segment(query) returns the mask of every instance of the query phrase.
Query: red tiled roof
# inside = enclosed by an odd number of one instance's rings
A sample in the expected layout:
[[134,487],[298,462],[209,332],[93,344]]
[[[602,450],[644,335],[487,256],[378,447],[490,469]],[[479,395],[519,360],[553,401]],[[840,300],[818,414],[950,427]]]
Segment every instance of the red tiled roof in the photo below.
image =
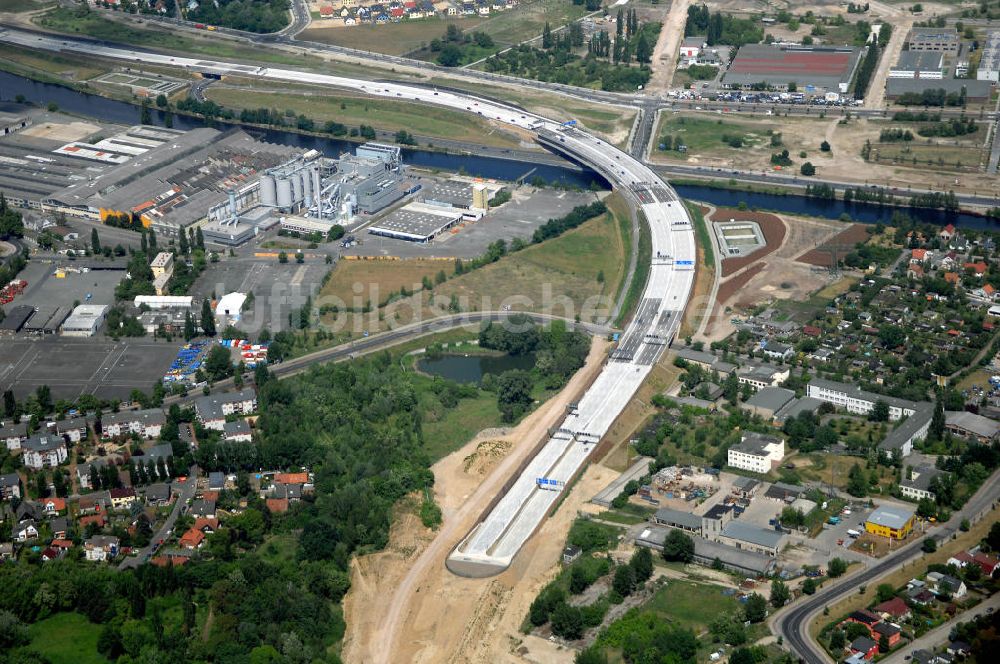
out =
[[308,473],[302,472],[297,473],[276,473],[273,480],[278,483],[289,484],[304,484],[308,482]]
[[202,531],[191,528],[180,538],[180,545],[189,548],[196,548],[205,540],[205,535]]
[[282,513],[287,512],[289,505],[288,499],[284,498],[268,498],[266,501],[266,505],[269,511],[273,513]]
[[897,596],[874,607],[875,612],[880,613],[885,613],[897,618],[904,616],[910,613],[910,608],[906,605],[905,601]]

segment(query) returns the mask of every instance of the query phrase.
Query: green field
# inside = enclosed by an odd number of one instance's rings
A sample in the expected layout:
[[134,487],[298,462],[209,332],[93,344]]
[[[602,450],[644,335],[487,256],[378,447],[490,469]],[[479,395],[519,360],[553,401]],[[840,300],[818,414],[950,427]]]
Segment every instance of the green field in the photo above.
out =
[[411,54],[422,59],[432,59],[437,55],[425,49],[433,38],[441,38],[451,24],[465,32],[483,31],[493,37],[497,47],[501,48],[540,36],[546,21],[554,29],[587,14],[582,5],[575,5],[565,0],[536,0],[523,3],[514,10],[494,13],[487,17],[437,17],[404,21],[382,25],[341,26],[339,20],[329,21],[337,27],[328,27],[322,22],[314,23],[313,27],[300,34],[299,39],[394,55]]
[[393,55],[403,55],[426,46],[432,39],[442,37],[448,26],[454,24],[464,31],[473,31],[484,22],[481,18],[458,18],[448,19],[439,17],[415,20],[409,20],[383,25],[367,25],[332,27],[325,27],[320,23],[300,34],[298,39]]
[[917,168],[927,167],[952,171],[978,171],[984,153],[980,145],[960,145],[920,144],[915,141],[910,143],[873,143],[870,161],[880,163],[892,163]]
[[[781,130],[777,125],[747,124],[709,117],[662,113],[654,135],[657,143],[666,133],[687,146],[687,154],[674,151],[654,151],[656,155],[686,160],[690,154],[710,154],[732,156],[741,154],[749,150],[772,150],[767,130]],[[733,148],[721,140],[723,135],[742,137],[744,144],[744,148]]]
[[736,612],[740,607],[738,601],[731,596],[723,595],[720,586],[681,580],[670,580],[665,587],[659,590],[644,608],[679,626],[693,629],[696,633],[705,627],[720,614]]
[[237,45],[218,36],[207,36],[203,38],[182,37],[175,32],[140,28],[103,18],[97,11],[83,11],[58,7],[36,19],[39,24],[48,29],[64,33],[85,35],[108,41],[176,52],[195,53],[213,57],[234,59],[247,62],[262,61],[319,68],[331,69],[331,65],[313,57],[290,55],[258,48]]
[[421,423],[426,449],[432,463],[458,449],[468,442],[480,431],[489,427],[500,426],[501,422],[496,395],[490,392],[480,391],[479,396],[473,399],[462,399],[456,407],[444,410],[440,413],[428,413],[428,417]]
[[519,140],[512,135],[499,131],[488,122],[472,114],[442,109],[431,109],[419,103],[367,98],[345,94],[325,94],[312,91],[302,95],[289,95],[285,92],[266,88],[241,89],[225,87],[211,87],[206,90],[206,96],[220,105],[234,109],[255,109],[264,106],[293,110],[298,114],[304,114],[321,126],[328,121],[335,121],[350,126],[366,124],[382,130],[394,132],[404,130],[421,137],[441,138],[509,148],[519,146]]
[[28,649],[33,650],[48,658],[54,664],[105,664],[109,661],[98,653],[96,648],[101,626],[92,624],[83,616],[77,613],[59,613],[30,625],[29,629],[32,639]]
[[553,30],[572,21],[579,19],[587,13],[582,5],[576,5],[564,0],[537,0],[533,2],[524,2],[515,10],[502,12],[493,15],[478,28],[490,34],[497,43],[503,45],[515,44],[541,35],[545,23],[548,22]]
[[[506,299],[517,296],[527,297],[531,304],[517,303],[515,309],[541,311],[546,301],[545,294],[547,288],[554,302],[564,296],[572,302],[574,311],[564,313],[564,308],[556,304],[551,313],[572,317],[578,313],[587,321],[594,312],[584,312],[584,305],[589,298],[600,295],[612,300],[617,293],[626,267],[623,260],[628,239],[621,234],[621,227],[613,214],[606,214],[586,222],[577,228],[537,245],[532,245],[497,262],[454,278],[435,288],[435,293],[449,298],[453,293],[478,307],[487,297],[494,308]],[[597,279],[603,272],[603,283]]]

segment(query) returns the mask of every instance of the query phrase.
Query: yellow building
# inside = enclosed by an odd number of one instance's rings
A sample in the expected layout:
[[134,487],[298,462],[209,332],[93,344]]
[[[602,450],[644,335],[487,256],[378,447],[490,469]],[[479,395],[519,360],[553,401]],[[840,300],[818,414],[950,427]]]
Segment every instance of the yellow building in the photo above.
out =
[[892,506],[881,506],[872,512],[864,523],[866,531],[875,535],[900,540],[905,539],[912,530],[915,522],[915,515],[913,510],[909,508]]

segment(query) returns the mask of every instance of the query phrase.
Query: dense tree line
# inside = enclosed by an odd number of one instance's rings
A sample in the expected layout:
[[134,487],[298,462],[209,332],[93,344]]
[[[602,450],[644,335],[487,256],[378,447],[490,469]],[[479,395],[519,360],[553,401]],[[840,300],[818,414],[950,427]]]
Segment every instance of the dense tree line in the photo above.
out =
[[685,27],[685,36],[706,35],[706,42],[709,46],[720,45],[730,45],[738,47],[743,45],[761,42],[764,38],[763,30],[757,20],[749,18],[740,18],[717,11],[710,13],[707,6],[703,4],[689,7]]
[[861,62],[855,75],[854,88],[855,97],[859,98],[863,98],[867,93],[869,85],[877,67],[880,56],[880,48],[878,44],[873,43],[868,46],[867,51]]
[[215,0],[211,2],[201,2],[197,9],[187,11],[187,20],[194,21],[257,33],[268,33],[280,30],[289,24],[289,0]]
[[900,96],[896,101],[899,105],[906,106],[965,107],[967,98],[967,92],[965,86],[958,92],[947,92],[941,88],[925,90],[919,93],[915,92],[907,92]]
[[881,130],[879,138],[879,142],[883,143],[904,142],[908,142],[912,141],[914,137],[911,131],[898,128],[891,128]]
[[967,118],[954,118],[947,121],[934,123],[918,128],[918,135],[925,137],[953,137],[966,135],[975,133],[979,130],[979,126],[974,120]]

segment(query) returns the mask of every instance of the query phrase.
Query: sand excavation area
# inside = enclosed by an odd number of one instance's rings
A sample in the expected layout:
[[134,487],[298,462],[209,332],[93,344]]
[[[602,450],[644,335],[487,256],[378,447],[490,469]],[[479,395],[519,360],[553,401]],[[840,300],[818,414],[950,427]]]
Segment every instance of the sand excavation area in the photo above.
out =
[[[745,211],[729,208],[712,209],[706,218],[712,222],[727,222],[732,219],[757,221],[764,234],[768,246],[745,257],[722,260],[724,279],[719,286],[711,319],[705,331],[706,341],[722,340],[736,329],[730,321],[736,311],[770,300],[807,299],[811,293],[829,283],[830,277],[826,271],[798,260],[804,254],[845,229],[845,224],[836,221]],[[726,264],[731,261],[737,265],[731,270]]]
[[512,429],[486,431],[433,466],[436,499],[443,512],[444,522],[436,533],[423,527],[413,506],[403,506],[391,530],[389,546],[384,551],[354,560],[351,589],[344,602],[347,629],[343,652],[343,661],[386,662],[572,662],[573,654],[546,642],[526,641],[518,629],[539,589],[558,572],[558,563],[568,529],[582,504],[619,474],[599,464],[590,464],[552,517],[546,519],[506,572],[489,579],[458,578],[444,567],[445,558],[474,525],[492,499],[538,441],[563,418],[568,404],[578,398],[599,372],[608,350],[607,341],[594,339],[586,364],[562,391]]

